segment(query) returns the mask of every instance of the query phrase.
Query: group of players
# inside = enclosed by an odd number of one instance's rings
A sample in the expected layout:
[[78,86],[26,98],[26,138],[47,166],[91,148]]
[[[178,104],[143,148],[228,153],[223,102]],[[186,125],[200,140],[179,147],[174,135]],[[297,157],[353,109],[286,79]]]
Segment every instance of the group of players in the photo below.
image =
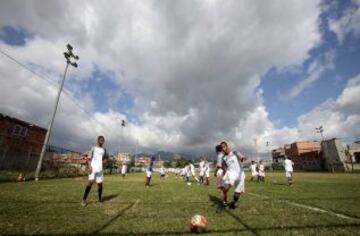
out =
[[[221,142],[215,149],[217,157],[216,169],[214,173],[217,179],[217,188],[219,189],[221,202],[216,206],[219,212],[227,206],[234,210],[241,194],[245,192],[245,175],[243,163],[246,157],[239,152],[232,151],[229,145],[225,142]],[[89,174],[87,183],[82,200],[81,205],[85,207],[87,204],[87,197],[93,184],[97,182],[98,190],[98,202],[102,203],[102,194],[104,174],[103,173],[103,161],[108,157],[105,147],[104,149],[105,138],[102,136],[98,136],[96,145],[91,149],[91,153],[88,159]],[[199,184],[209,185],[210,169],[209,162],[204,157],[199,164],[200,172],[200,178],[196,178],[194,166],[190,160],[186,166],[176,174],[184,177],[189,185],[190,179],[192,176]],[[258,167],[253,160],[250,167],[252,174],[251,181],[254,177],[258,177],[258,181],[264,181],[265,175],[265,168],[261,161],[260,162]],[[290,187],[292,184],[293,163],[290,159],[286,158],[284,162],[284,166]],[[146,169],[146,175],[145,186],[149,188],[153,170],[153,166],[155,161],[155,157],[152,157]],[[228,192],[233,186],[234,190],[233,200],[228,204]],[[165,177],[165,172],[164,168],[161,168],[160,173],[161,177]]]
[[200,185],[206,185],[206,186],[210,184],[210,163],[205,159],[207,158],[201,158],[201,160],[199,164],[199,178],[197,177],[195,172],[195,168],[192,162],[193,161],[188,161],[185,167],[176,169],[175,171],[176,177],[177,178],[179,177],[185,179],[188,185],[191,185],[191,178],[194,178],[196,182]]

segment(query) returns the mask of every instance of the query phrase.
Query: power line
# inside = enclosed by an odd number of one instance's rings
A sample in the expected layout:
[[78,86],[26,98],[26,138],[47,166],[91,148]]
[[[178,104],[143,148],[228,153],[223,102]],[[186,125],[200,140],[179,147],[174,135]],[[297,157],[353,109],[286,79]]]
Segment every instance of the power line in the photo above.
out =
[[18,60],[12,56],[5,52],[0,48],[0,53],[1,53],[8,58],[17,64],[30,72],[40,78],[44,80],[45,81],[49,82],[54,86],[57,88],[58,88],[58,86],[55,82],[51,80],[46,78],[33,70],[29,67]]
[[[25,69],[36,76],[37,77],[47,82],[51,83],[52,86],[57,89],[59,88],[58,84],[53,81],[50,79],[36,72],[26,65],[14,57],[5,52],[0,48],[0,53],[2,54],[21,67]],[[74,101],[76,101],[76,98],[69,92],[64,89],[63,91],[66,95],[70,97],[72,99],[70,99],[73,103],[75,105],[82,110],[85,114],[90,113],[82,106],[78,103]],[[92,117],[86,116],[88,117],[92,120],[94,121],[96,120]]]

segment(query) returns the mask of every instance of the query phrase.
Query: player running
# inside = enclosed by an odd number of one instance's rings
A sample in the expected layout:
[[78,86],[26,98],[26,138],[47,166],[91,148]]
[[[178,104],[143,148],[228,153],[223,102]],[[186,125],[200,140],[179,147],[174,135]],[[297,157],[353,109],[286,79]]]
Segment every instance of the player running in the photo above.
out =
[[127,170],[127,165],[124,163],[122,163],[121,170],[121,174],[123,178],[126,176]]
[[165,168],[162,166],[160,169],[160,178],[163,179],[165,178]]
[[[242,172],[241,167],[239,163],[238,157],[232,152],[229,146],[225,141],[220,144],[224,154],[223,161],[226,166],[226,171],[223,175],[224,186],[222,190],[222,202],[218,206],[219,212],[227,206],[227,194],[233,185],[234,187],[234,193],[233,200],[230,204],[230,208],[235,209],[237,201],[238,201],[241,194],[244,190],[244,181],[242,181]],[[240,158],[243,158],[242,154]]]
[[93,147],[92,147],[89,159],[87,161],[89,170],[88,183],[86,186],[85,190],[81,204],[84,208],[87,204],[87,200],[86,202],[87,197],[90,192],[93,183],[96,182],[98,186],[98,202],[101,203],[102,201],[102,194],[103,186],[102,184],[104,179],[103,174],[103,163],[108,157],[106,150],[104,147],[105,139],[102,135],[97,138],[97,144]]
[[265,180],[265,167],[262,163],[262,161],[260,161],[259,164],[259,169],[258,178],[258,182],[261,182],[259,181],[264,182]]
[[285,157],[284,166],[285,170],[286,178],[287,176],[289,186],[292,186],[293,182],[293,170],[294,162],[291,160],[286,156]]
[[223,187],[223,174],[225,173],[224,170],[226,169],[225,164],[223,161],[224,153],[223,154],[221,145],[217,145],[215,149],[217,155],[217,159],[216,168],[214,174],[214,175],[217,179],[217,188],[221,190]]
[[258,178],[257,165],[255,162],[256,161],[251,161],[250,169],[251,171],[251,179],[249,180],[253,181],[255,177],[256,180]]
[[206,182],[205,180],[205,185],[207,185],[207,187],[210,183],[210,179],[209,181],[210,175],[210,164],[205,158],[205,172],[204,170],[205,174],[205,178]]
[[150,182],[152,175],[153,170],[153,166],[155,159],[155,158],[156,157],[152,156],[148,165],[146,169],[146,177],[145,186],[148,188],[150,186]]
[[204,183],[205,169],[205,162],[204,158],[201,158],[201,160],[199,164],[199,169],[200,173],[199,174],[199,183],[202,184]]

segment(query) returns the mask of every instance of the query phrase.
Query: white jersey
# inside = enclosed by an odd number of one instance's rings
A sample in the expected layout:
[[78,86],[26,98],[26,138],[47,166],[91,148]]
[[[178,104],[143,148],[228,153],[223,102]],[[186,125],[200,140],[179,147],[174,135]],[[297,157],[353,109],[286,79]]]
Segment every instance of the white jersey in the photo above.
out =
[[121,173],[124,174],[127,172],[127,166],[124,164],[123,164],[121,169]]
[[105,149],[101,147],[96,147],[96,146],[92,148],[91,165],[93,173],[94,172],[101,172],[103,169],[103,158],[104,158],[106,154]]
[[165,175],[165,170],[162,166],[160,169],[160,173],[161,175]]
[[205,172],[205,162],[203,161],[202,160],[199,164],[200,176],[203,176]]
[[195,175],[195,168],[193,164],[191,163],[189,164],[190,170],[192,175]]
[[265,170],[265,169],[264,165],[260,164],[259,167],[259,171],[264,172]]
[[227,172],[231,173],[231,175],[235,176],[239,176],[241,171],[241,167],[238,160],[237,156],[232,152],[229,153],[229,154],[223,157],[223,159],[227,167]]
[[251,164],[250,167],[252,173],[256,173],[257,172],[256,167],[257,169],[257,164]]
[[288,172],[293,172],[293,165],[294,165],[293,161],[289,160],[290,159],[285,159],[284,163],[285,171]]

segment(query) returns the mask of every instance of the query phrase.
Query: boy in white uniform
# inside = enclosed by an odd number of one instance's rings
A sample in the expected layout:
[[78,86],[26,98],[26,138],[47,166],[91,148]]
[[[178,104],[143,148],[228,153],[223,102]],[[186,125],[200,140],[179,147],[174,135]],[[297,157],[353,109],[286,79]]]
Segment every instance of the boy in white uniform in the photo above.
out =
[[264,182],[265,176],[265,168],[263,164],[262,165],[262,161],[259,162],[259,166],[258,181],[261,182],[259,181]]
[[222,151],[221,145],[217,145],[215,149],[217,155],[217,159],[216,168],[214,174],[217,179],[217,187],[218,189],[222,189],[223,187],[223,176],[225,167],[224,164],[223,160],[224,154]]
[[127,165],[124,163],[123,162],[121,169],[122,178],[123,177],[127,176],[126,175],[127,169]]
[[148,188],[150,185],[150,183],[152,175],[153,170],[153,166],[155,159],[154,155],[153,157],[151,157],[149,164],[146,169],[146,179],[145,186]]
[[164,178],[165,176],[165,169],[166,168],[162,167],[160,169],[160,178]]
[[210,183],[209,179],[210,177],[210,164],[205,158],[205,168],[203,169],[205,169],[204,173],[205,171],[205,176],[206,180],[205,185],[209,185]]
[[188,165],[186,167],[186,178],[188,183],[190,183],[190,177],[192,177],[197,181],[195,182],[199,182],[199,179],[196,177],[195,172],[195,168],[191,161],[189,161]]
[[200,169],[199,178],[199,183],[202,184],[204,183],[205,167],[205,162],[203,158],[201,158],[201,160],[199,164],[199,171]]
[[98,186],[98,202],[101,203],[102,201],[102,185],[104,177],[103,176],[103,161],[108,158],[106,151],[106,150],[103,146],[105,142],[105,140],[103,136],[99,136],[97,139],[96,147],[95,145],[91,150],[91,154],[88,160],[89,173],[90,173],[88,177],[89,180],[85,190],[81,204],[84,208],[87,204],[86,200],[91,188],[93,183],[96,182]]
[[218,205],[218,210],[222,210],[227,204],[227,194],[231,187],[234,186],[234,193],[233,200],[230,205],[230,206],[233,210],[236,206],[237,201],[238,201],[241,194],[244,190],[244,186],[242,182],[240,181],[242,180],[241,167],[239,163],[238,158],[230,149],[230,148],[226,142],[223,142],[219,145],[221,145],[222,151],[224,153],[223,162],[225,162],[227,168],[226,169],[226,173],[223,178],[224,184],[224,186],[222,190],[222,204]]
[[258,178],[257,165],[254,161],[251,161],[250,169],[251,171],[251,179],[249,180],[253,181],[255,179],[253,178]]
[[293,182],[293,166],[294,164],[292,160],[291,160],[286,156],[285,158],[284,165],[286,176],[287,177],[289,186],[292,186]]

